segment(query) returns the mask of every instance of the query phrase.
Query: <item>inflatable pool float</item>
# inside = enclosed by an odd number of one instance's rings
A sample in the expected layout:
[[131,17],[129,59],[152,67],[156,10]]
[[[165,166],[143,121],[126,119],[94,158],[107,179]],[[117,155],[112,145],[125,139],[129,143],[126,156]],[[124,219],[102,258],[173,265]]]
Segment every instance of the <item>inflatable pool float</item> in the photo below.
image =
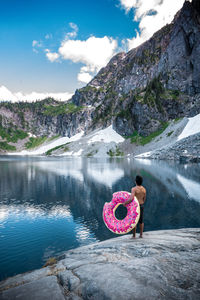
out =
[[125,205],[127,209],[127,216],[122,220],[118,220],[115,216],[115,212],[118,206],[122,204],[127,201],[130,197],[131,194],[125,191],[121,191],[113,194],[113,197],[111,202],[107,202],[104,204],[103,211],[103,219],[105,224],[109,230],[117,234],[125,234],[131,231],[137,224],[139,220],[140,214],[140,206],[138,201],[136,197],[134,197],[133,201],[126,205]]

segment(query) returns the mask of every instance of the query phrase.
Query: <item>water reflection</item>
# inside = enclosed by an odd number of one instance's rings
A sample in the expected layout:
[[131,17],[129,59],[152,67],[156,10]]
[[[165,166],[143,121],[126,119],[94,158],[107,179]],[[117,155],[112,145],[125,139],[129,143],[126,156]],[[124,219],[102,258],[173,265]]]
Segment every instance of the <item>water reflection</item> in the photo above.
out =
[[147,201],[145,207],[145,230],[150,230],[189,227],[200,227],[200,165],[196,164],[183,165],[161,162],[155,162],[148,160],[114,159],[50,158],[23,158],[2,157],[0,161],[0,253],[1,260],[0,267],[2,274],[2,278],[42,266],[48,257],[62,254],[66,250],[93,242],[116,236],[105,227],[102,218],[102,211],[104,203],[111,200],[113,192],[121,190],[130,190],[133,184],[134,177],[138,173],[144,176],[144,184],[147,189]]

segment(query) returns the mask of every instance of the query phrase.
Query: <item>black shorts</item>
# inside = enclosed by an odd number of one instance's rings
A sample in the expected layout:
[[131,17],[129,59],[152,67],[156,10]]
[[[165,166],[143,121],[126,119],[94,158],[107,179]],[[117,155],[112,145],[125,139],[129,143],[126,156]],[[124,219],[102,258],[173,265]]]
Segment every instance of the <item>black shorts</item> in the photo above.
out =
[[143,222],[144,206],[143,204],[141,205],[140,206],[140,213],[139,224],[142,224]]

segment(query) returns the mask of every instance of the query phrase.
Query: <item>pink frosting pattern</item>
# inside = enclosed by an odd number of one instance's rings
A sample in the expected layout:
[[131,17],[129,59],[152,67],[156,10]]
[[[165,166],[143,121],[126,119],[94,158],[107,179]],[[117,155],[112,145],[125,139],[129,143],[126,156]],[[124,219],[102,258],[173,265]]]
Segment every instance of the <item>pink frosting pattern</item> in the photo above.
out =
[[123,234],[127,233],[133,229],[136,226],[139,219],[140,213],[140,209],[138,201],[135,197],[133,201],[126,205],[127,211],[127,216],[122,220],[118,220],[115,216],[115,208],[118,204],[122,204],[129,199],[130,195],[130,193],[124,191],[120,191],[113,194],[113,196],[112,201],[108,203],[108,202],[104,204],[103,213],[103,219],[108,229],[117,234]]

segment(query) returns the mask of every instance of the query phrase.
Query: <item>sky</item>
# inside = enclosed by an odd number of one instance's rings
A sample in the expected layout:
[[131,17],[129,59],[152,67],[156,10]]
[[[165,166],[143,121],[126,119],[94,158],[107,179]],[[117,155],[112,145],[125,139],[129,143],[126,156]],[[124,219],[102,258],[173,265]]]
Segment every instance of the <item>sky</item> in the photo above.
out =
[[69,99],[76,89],[85,86],[97,73],[100,69],[106,65],[115,54],[122,51],[126,52],[139,45],[152,36],[154,32],[173,20],[175,13],[182,7],[184,0],[73,0],[0,0],[0,100],[12,100],[10,101],[42,99],[46,96],[54,96],[58,99],[63,100]]

